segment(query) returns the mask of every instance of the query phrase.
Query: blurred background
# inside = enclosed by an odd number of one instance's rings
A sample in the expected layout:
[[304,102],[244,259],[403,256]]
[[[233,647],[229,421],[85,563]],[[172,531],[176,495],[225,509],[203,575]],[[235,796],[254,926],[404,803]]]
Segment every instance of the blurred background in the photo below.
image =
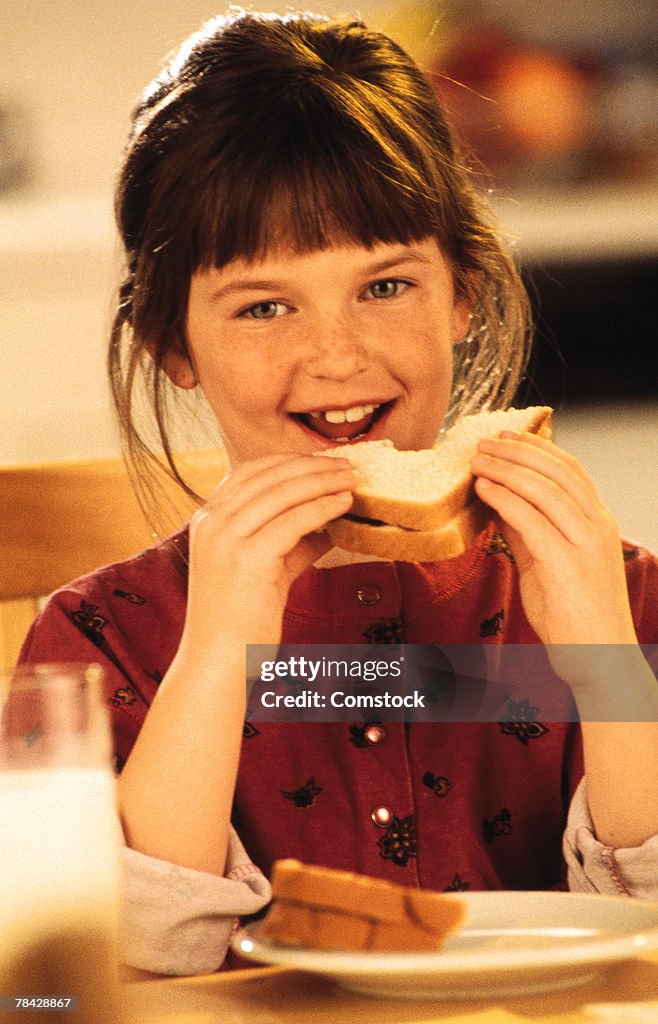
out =
[[[658,367],[655,304],[658,257],[658,10],[654,0],[556,0],[542,5],[533,0],[363,0],[357,11],[373,27],[385,30],[404,45],[427,71],[459,129],[469,159],[518,252],[535,309],[537,340],[531,371],[519,400],[555,405],[558,440],[585,463],[626,536],[657,548]],[[146,0],[81,0],[65,5],[32,0],[6,0],[0,9],[0,36],[5,39],[0,77],[0,300],[3,330],[0,381],[0,465],[116,454],[119,448],[105,385],[104,351],[119,263],[112,218],[113,182],[132,106],[168,51],[223,6],[202,0],[184,0],[156,6]],[[312,8],[325,14],[357,12],[319,2]],[[267,9],[283,11],[291,5],[267,3]]]

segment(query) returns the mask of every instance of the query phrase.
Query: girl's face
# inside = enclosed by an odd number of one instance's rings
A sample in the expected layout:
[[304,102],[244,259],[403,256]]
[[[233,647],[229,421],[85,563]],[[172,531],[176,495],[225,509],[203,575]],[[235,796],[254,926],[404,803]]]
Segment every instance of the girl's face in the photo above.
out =
[[179,349],[169,353],[164,368],[177,385],[190,388],[198,381],[214,413],[233,464],[271,453],[310,453],[348,441],[390,438],[399,449],[420,449],[434,444],[447,407],[451,385],[453,344],[467,332],[468,305],[455,299],[450,267],[434,238],[408,244],[379,244],[370,249],[348,244],[304,254],[282,249],[256,262],[234,261],[224,267],[200,271],[191,278],[187,324],[188,354]]

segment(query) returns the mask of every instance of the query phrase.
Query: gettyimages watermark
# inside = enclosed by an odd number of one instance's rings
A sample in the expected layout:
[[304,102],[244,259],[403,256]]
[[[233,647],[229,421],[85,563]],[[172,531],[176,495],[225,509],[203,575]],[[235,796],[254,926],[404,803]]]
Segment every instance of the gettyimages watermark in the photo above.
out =
[[[405,722],[498,722],[531,726],[537,722],[616,721],[653,721],[655,702],[637,696],[646,692],[647,676],[652,673],[658,691],[658,645],[562,645],[558,647],[496,644],[446,645],[433,644],[347,645],[304,644],[300,645],[247,645],[248,722],[400,721]],[[634,678],[642,677],[644,683],[636,689]]]

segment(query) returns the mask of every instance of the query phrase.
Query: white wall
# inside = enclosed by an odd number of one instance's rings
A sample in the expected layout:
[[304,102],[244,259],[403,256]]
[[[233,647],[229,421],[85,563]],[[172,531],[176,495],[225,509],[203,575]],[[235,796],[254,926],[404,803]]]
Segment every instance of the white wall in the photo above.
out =
[[595,482],[599,497],[615,516],[625,538],[643,544],[658,553],[658,398],[593,404],[564,410],[555,414],[556,441],[580,460]]

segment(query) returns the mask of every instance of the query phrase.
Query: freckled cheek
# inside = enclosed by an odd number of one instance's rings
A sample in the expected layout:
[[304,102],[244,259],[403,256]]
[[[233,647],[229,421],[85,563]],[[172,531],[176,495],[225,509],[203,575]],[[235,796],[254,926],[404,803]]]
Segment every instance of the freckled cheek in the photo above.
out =
[[410,335],[410,342],[402,347],[400,353],[400,365],[406,368],[406,372],[412,374],[429,385],[435,385],[447,377],[451,379],[453,362],[452,345],[437,332],[423,331]]
[[278,406],[286,392],[287,375],[284,370],[273,361],[267,362],[247,358],[241,362],[214,367],[200,382],[207,400],[220,423],[234,417],[261,417]]

